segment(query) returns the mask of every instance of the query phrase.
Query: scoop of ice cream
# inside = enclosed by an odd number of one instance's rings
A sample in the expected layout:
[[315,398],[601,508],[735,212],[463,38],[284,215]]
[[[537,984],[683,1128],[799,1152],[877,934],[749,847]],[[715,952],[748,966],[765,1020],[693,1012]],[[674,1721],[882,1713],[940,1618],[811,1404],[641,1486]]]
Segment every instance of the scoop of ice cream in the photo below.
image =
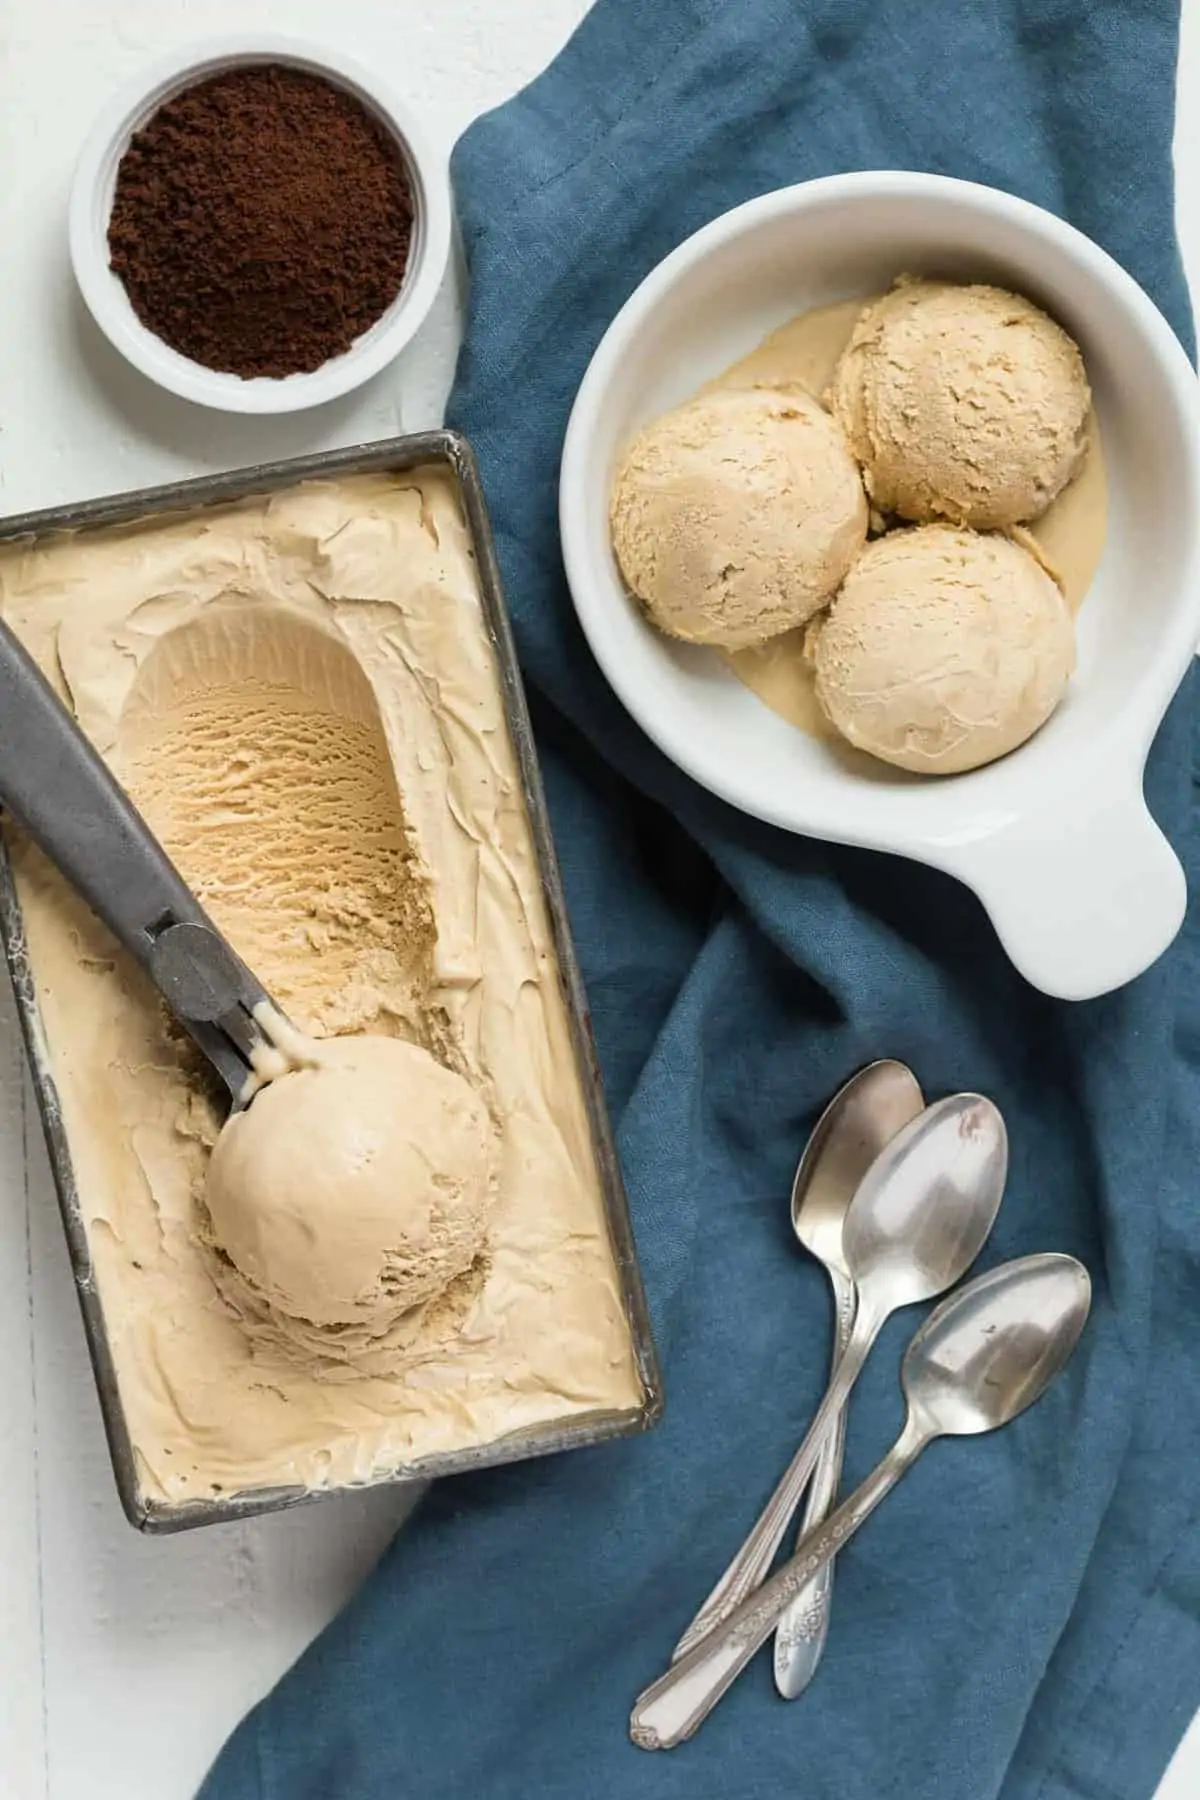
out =
[[493,1188],[493,1132],[487,1107],[470,1084],[419,1047],[402,1040],[365,1036],[324,1041],[314,1066],[295,1068],[264,1086],[247,1109],[230,1116],[215,1146],[208,1169],[207,1202],[214,1236],[253,1293],[282,1313],[328,1329],[359,1325],[382,1331],[396,1316],[437,1296],[478,1258],[486,1239]]
[[1000,527],[1039,517],[1079,469],[1086,451],[1085,425],[1092,399],[1080,351],[1063,329],[1027,299],[990,286],[907,280],[865,309],[837,366],[829,398],[863,470],[868,493],[878,510],[914,520],[941,518],[981,528]]
[[631,443],[617,474],[611,501],[611,536],[623,577],[659,629],[687,641],[735,648],[764,640],[801,624],[824,605],[865,541],[868,513],[861,481],[840,428],[815,400],[798,388],[717,391],[690,401],[652,423]]
[[993,761],[1025,741],[1053,712],[1074,669],[1074,623],[1059,589],[1033,555],[1007,537],[935,524],[891,533],[869,546],[856,563],[825,619],[809,628],[806,647],[814,664],[817,699],[832,723],[853,745],[901,768],[932,774],[956,773]]

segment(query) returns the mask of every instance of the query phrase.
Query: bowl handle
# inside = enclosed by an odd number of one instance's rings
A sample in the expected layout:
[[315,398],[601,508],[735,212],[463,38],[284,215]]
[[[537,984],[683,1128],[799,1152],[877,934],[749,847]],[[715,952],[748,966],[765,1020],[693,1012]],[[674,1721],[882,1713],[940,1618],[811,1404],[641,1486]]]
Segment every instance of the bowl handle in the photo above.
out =
[[957,850],[944,864],[978,893],[1012,962],[1033,985],[1054,997],[1086,1000],[1120,987],[1150,966],[1175,938],[1186,912],[1186,882],[1179,860],[1145,805],[1139,781],[1115,784],[1098,768],[1086,783]]

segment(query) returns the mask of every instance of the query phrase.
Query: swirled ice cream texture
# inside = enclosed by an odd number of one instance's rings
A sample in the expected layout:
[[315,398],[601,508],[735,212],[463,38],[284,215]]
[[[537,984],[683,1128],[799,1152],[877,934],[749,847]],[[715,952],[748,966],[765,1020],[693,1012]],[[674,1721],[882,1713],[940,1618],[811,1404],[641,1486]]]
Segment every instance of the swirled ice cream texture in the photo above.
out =
[[199,1065],[137,970],[37,853],[18,843],[15,862],[43,1020],[85,1213],[96,1276],[145,1498],[176,1501],[274,1484],[334,1485],[584,1413],[634,1410],[644,1399],[629,1340],[530,832],[462,518],[451,482],[438,471],[412,477],[353,477],[149,527],[111,530],[0,553],[0,606],[137,800],[223,929],[299,1026],[324,1038],[378,1033],[418,1047],[480,1094],[498,1128],[496,1191],[481,1256],[383,1327],[369,1315],[333,1326],[289,1313],[221,1261],[202,1200],[219,1118]]

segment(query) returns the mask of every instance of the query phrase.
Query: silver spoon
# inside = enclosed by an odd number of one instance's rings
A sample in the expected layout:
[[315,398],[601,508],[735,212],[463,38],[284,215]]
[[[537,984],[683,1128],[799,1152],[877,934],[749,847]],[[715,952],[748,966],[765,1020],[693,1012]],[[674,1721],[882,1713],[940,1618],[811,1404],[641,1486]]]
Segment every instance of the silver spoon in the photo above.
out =
[[[913,1073],[903,1063],[885,1058],[863,1068],[840,1089],[821,1114],[801,1156],[791,1190],[791,1219],[796,1238],[828,1272],[833,1295],[834,1333],[831,1369],[836,1369],[848,1342],[858,1298],[845,1261],[842,1236],[847,1209],[868,1169],[892,1138],[924,1109],[924,1097]],[[807,1688],[821,1660],[828,1632],[833,1566],[831,1559],[797,1596],[779,1622],[775,1638],[774,1671],[777,1689],[784,1698],[795,1698]],[[837,1497],[843,1461],[846,1413],[844,1407],[837,1415],[821,1449],[809,1487],[800,1530],[801,1540],[823,1521]]]
[[1045,1254],[1012,1261],[975,1279],[945,1300],[918,1329],[903,1360],[902,1378],[908,1409],[904,1430],[875,1470],[758,1592],[751,1595],[698,1646],[637,1697],[629,1732],[635,1744],[650,1749],[674,1747],[694,1732],[764,1642],[785,1608],[821,1567],[839,1551],[931,1441],[942,1435],[974,1435],[1002,1427],[1035,1402],[1067,1363],[1083,1330],[1090,1304],[1090,1282],[1084,1266],[1069,1256]]
[[957,1283],[976,1258],[990,1230],[1002,1196],[1007,1166],[1007,1138],[1001,1114],[987,1098],[959,1093],[931,1105],[899,1133],[871,1166],[846,1214],[842,1238],[846,1267],[859,1292],[856,1316],[845,1350],[807,1435],[746,1540],[680,1640],[676,1653],[682,1656],[737,1606],[764,1579],[813,1471],[830,1424],[844,1406],[880,1329],[895,1310],[939,1296]]

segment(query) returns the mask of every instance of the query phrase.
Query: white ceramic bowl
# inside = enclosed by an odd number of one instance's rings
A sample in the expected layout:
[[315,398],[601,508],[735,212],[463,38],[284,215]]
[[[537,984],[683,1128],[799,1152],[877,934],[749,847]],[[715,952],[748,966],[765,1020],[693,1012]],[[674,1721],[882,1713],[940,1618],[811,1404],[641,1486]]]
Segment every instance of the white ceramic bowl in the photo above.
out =
[[[372,72],[332,50],[271,33],[253,33],[189,46],[152,65],[105,107],[84,144],[74,178],[68,219],[71,259],[80,290],[96,322],[119,351],[146,376],[183,398],[217,409],[252,414],[285,413],[320,404],[351,391],[386,366],[410,340],[429,313],[450,254],[452,206],[447,160],[427,140],[409,111]],[[414,228],[407,272],[400,292],[384,314],[346,351],[314,371],[282,378],[243,378],[209,369],[174,350],[139,322],[122,283],[109,266],[107,232],[118,166],[131,137],[166,100],[201,79],[234,66],[280,62],[318,74],[357,97],[385,126],[401,147],[413,186]]]
[[[688,774],[743,810],[795,832],[903,854],[948,871],[978,892],[1014,964],[1041,990],[1067,998],[1086,998],[1119,986],[1149,965],[1175,936],[1186,908],[1183,870],[1142,801],[1143,766],[1152,737],[1200,639],[1200,410],[1195,377],[1174,335],[1141,288],[1096,244],[1050,214],[994,189],[922,174],[882,172],[831,177],[768,194],[722,216],[680,246],[634,291],[599,345],[575,401],[563,452],[560,515],[566,569],[583,630],[612,687],[646,731]],[[766,333],[803,309],[882,289],[901,271],[990,280],[1026,293],[1056,315],[1082,346],[1094,390],[1110,483],[1110,515],[1105,557],[1079,618],[1079,667],[1065,700],[1045,728],[1011,756],[975,772],[940,779],[911,776],[809,737],[770,711],[708,651],[671,642],[648,626],[624,590],[609,543],[607,503],[615,463],[630,434],[752,348]]]

